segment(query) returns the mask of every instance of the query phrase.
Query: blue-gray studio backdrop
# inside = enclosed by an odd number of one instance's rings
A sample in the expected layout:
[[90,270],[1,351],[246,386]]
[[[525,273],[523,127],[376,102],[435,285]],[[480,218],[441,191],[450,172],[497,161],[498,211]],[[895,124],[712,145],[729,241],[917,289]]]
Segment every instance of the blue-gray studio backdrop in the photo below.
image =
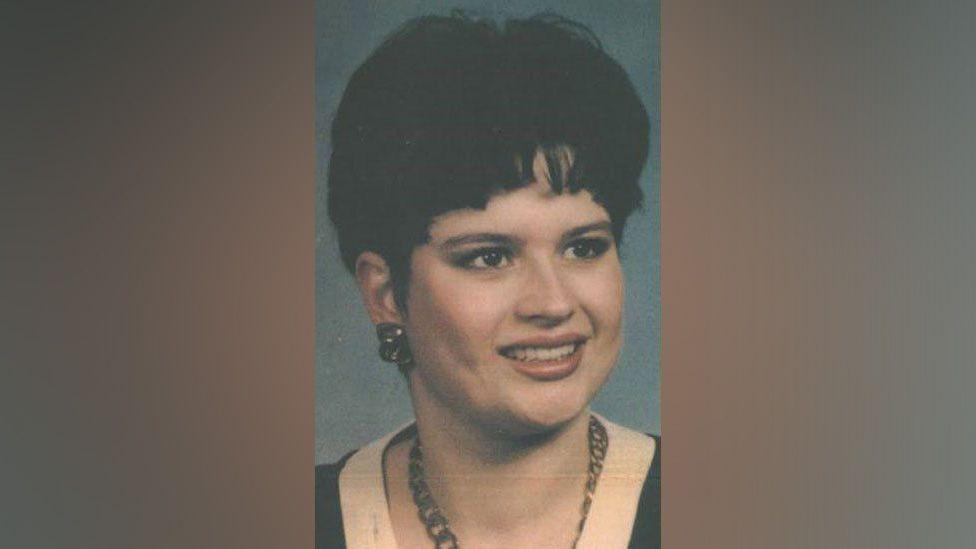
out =
[[585,24],[599,37],[608,53],[626,68],[652,119],[652,150],[640,183],[646,195],[644,208],[628,219],[622,252],[627,288],[625,314],[625,343],[614,373],[593,404],[594,410],[617,422],[641,431],[660,433],[660,395],[659,192],[660,154],[659,138],[660,88],[659,1],[602,1],[583,0],[487,2],[483,1],[318,0],[316,7],[316,134],[317,145],[316,238],[316,463],[330,462],[413,419],[405,382],[394,366],[379,360],[374,329],[365,312],[352,276],[342,267],[334,232],[327,217],[325,176],[330,151],[329,128],[342,93],[351,74],[384,37],[409,18],[429,14],[447,15],[455,8],[490,17],[525,16],[550,10]]

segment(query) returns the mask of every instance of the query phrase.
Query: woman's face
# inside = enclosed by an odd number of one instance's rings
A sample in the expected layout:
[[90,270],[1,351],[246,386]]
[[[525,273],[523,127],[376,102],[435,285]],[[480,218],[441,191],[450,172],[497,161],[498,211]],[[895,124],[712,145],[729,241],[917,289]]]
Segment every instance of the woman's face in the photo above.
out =
[[484,210],[454,210],[434,219],[428,243],[418,247],[412,255],[406,326],[417,367],[409,375],[417,406],[462,418],[486,428],[521,434],[545,432],[577,417],[604,383],[615,362],[621,346],[622,274],[608,214],[587,192],[554,194],[546,181],[538,177],[534,184],[490,198]]

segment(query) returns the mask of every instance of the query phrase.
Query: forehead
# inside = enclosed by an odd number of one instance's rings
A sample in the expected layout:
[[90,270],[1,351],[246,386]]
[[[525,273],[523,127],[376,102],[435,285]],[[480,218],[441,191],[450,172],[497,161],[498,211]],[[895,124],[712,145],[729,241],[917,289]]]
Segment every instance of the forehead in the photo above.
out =
[[574,193],[567,192],[555,193],[547,181],[538,180],[530,185],[496,195],[489,199],[484,209],[466,208],[447,212],[434,218],[429,229],[431,240],[435,242],[465,233],[506,233],[526,238],[559,238],[565,231],[584,225],[610,220],[609,215],[603,206],[594,201],[591,193],[584,189]]

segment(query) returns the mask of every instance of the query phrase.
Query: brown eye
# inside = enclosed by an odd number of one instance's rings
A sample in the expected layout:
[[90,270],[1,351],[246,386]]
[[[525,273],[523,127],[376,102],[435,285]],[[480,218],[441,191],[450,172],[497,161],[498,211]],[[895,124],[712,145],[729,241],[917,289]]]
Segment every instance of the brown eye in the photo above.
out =
[[565,250],[564,255],[567,259],[574,259],[578,260],[593,259],[600,257],[606,252],[610,244],[608,240],[601,238],[588,238],[578,240],[571,243]]
[[485,266],[490,267],[497,267],[501,265],[505,258],[501,253],[496,250],[492,250],[483,253],[476,259],[476,263],[479,262]]
[[487,248],[474,251],[462,259],[461,265],[467,268],[474,269],[498,269],[506,267],[510,264],[510,253],[504,249],[496,248]]

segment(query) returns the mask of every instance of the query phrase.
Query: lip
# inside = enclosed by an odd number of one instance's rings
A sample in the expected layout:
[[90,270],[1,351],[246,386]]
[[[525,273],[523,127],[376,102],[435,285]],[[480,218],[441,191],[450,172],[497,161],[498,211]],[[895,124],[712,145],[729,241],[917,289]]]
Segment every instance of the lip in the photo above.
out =
[[517,341],[500,347],[499,352],[519,347],[556,347],[570,343],[582,343],[589,338],[577,333],[567,333],[558,335],[541,335]]
[[[556,381],[567,377],[574,373],[580,364],[587,337],[577,334],[565,334],[557,336],[539,336],[522,340],[516,343],[504,346],[499,349],[498,353],[510,363],[515,370],[528,377],[540,381]],[[573,353],[564,357],[552,360],[530,361],[517,360],[504,355],[503,351],[510,350],[520,347],[556,347],[572,343],[577,345]]]

